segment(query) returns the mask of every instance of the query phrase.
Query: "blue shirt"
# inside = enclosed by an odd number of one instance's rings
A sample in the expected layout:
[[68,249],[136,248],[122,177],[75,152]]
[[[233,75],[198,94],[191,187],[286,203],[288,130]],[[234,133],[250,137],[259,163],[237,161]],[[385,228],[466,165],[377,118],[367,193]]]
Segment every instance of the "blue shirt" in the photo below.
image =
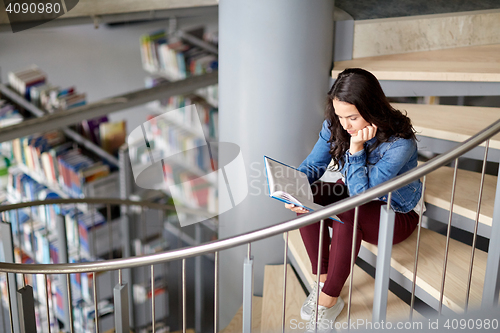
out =
[[[348,149],[345,155],[344,164],[341,171],[345,177],[347,187],[351,196],[361,193],[368,189],[391,179],[417,166],[417,145],[415,140],[391,137],[388,142],[380,143],[376,148],[369,152],[377,140],[374,138],[364,143],[364,149],[351,155]],[[326,119],[319,134],[319,138],[310,154],[297,169],[307,174],[310,184],[319,179],[325,172],[331,160],[329,141],[331,133]],[[404,213],[411,211],[417,204],[421,197],[422,185],[419,179],[393,192],[391,206],[394,211]],[[387,201],[387,196],[381,196],[378,200]]]

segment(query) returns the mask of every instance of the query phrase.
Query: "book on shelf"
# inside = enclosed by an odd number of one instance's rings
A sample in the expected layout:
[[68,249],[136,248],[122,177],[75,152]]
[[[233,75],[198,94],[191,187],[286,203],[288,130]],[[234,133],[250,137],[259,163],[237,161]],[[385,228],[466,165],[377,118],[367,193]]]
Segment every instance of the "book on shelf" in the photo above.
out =
[[102,162],[97,162],[89,156],[83,155],[79,149],[74,149],[58,157],[58,166],[63,179],[64,185],[68,192],[76,197],[80,197],[84,196],[83,184],[85,184],[85,178],[82,178],[85,171],[87,174],[89,168],[95,168],[95,166],[101,164]]
[[[114,312],[114,305],[111,299],[104,299],[99,301],[97,306],[98,310],[98,314],[99,318],[103,317]],[[86,318],[89,324],[94,323],[95,309],[93,304],[89,304],[85,312],[86,312]]]
[[218,31],[205,31],[203,34],[203,40],[215,45],[218,45],[219,38]]
[[191,171],[197,174],[205,173],[211,171],[212,165],[211,165],[209,148],[204,137],[201,125],[197,126],[190,132],[183,129],[169,121],[170,114],[164,114],[164,115],[148,117],[149,121],[144,124],[146,132],[150,133],[148,150],[143,142],[132,142],[129,137],[129,146],[131,162],[134,167],[147,164],[152,154],[155,161],[162,159],[167,163],[172,163],[179,166],[190,167]]
[[[268,157],[264,156],[265,167],[268,184],[269,196],[289,204],[293,204],[307,209],[311,211],[322,209],[324,207],[315,203],[314,204],[313,194],[307,176],[302,172],[290,166]],[[335,216],[330,218],[342,223],[338,217]]]
[[55,279],[59,281],[53,281],[56,283],[52,283],[52,289],[53,297],[52,301],[54,305],[55,311],[55,316],[58,318],[64,318],[65,314],[64,303],[64,299],[63,288],[65,287],[62,282],[61,279],[56,277]]
[[76,107],[81,106],[86,104],[86,93],[82,93],[78,94],[74,93],[73,94],[64,96],[59,96],[57,100],[55,101],[54,106],[59,109],[61,110],[65,110]]
[[212,185],[202,178],[198,177],[194,177],[184,173],[180,175],[180,179],[187,202],[193,203],[195,207],[207,207],[211,196],[211,189],[213,189]]
[[156,235],[145,240],[137,239],[132,240],[132,246],[134,250],[134,255],[137,256],[152,254],[164,251],[169,248],[169,244],[167,240],[161,235]]
[[101,161],[93,163],[90,167],[89,165],[89,167],[79,171],[78,176],[80,179],[87,183],[89,183],[99,179],[105,177],[110,174],[110,169],[109,165],[105,164],[104,165]]
[[81,211],[70,211],[65,217],[67,240],[68,244],[72,244],[73,247],[78,248],[80,255],[86,258],[92,258],[97,256],[97,253],[94,253],[94,249],[96,245],[97,241],[94,236],[93,229],[96,229],[100,226],[107,222],[103,215],[98,211],[81,212]]
[[18,235],[21,231],[21,227],[22,225],[30,220],[29,214],[24,210],[11,210],[5,213],[8,215],[8,221],[10,221],[12,226],[12,231],[13,235]]
[[[133,285],[133,299],[135,304],[141,304],[151,299],[153,293],[150,281],[142,283],[137,283]],[[167,282],[166,277],[160,276],[162,277],[155,277],[155,282],[154,293],[156,297],[168,291]]]
[[[1,128],[17,124],[23,121],[23,116],[19,112],[16,107],[12,104],[3,99],[0,99],[0,128]],[[9,140],[4,142],[0,143],[0,155],[8,159],[9,163],[13,160],[13,149],[12,144]]]
[[68,109],[86,104],[86,94],[77,92],[76,87],[72,86],[65,88],[61,88],[51,84],[47,80],[47,75],[36,66],[34,65],[29,68],[20,71],[12,72],[8,74],[9,85],[23,97],[35,105],[44,109],[49,112],[54,112]]
[[95,143],[95,144],[100,146],[101,144],[99,131],[99,127],[101,123],[107,123],[109,120],[107,116],[104,116],[95,118],[91,119],[85,120],[82,123],[82,127],[83,135],[88,139]]
[[[15,263],[26,264],[33,264],[34,262],[33,258],[28,254],[20,248],[18,246],[14,246],[14,261]],[[17,282],[18,286],[23,286],[23,278],[24,280],[26,285],[33,285],[33,274],[16,274]]]
[[[194,94],[188,95],[178,95],[152,102],[149,104],[156,114],[148,116],[148,121],[159,115],[165,115],[160,119],[170,121],[173,124],[193,134],[206,137],[210,140],[216,140],[218,131],[218,110],[213,103],[208,103],[205,98]],[[155,77],[150,77],[146,81],[146,86],[155,86],[164,81],[164,79]],[[198,127],[201,122],[202,131],[198,131]],[[190,107],[190,105],[195,105],[195,108]],[[218,97],[212,97],[215,99]]]
[[[64,87],[62,88],[52,84],[47,81],[47,75],[34,64],[28,68],[19,71],[11,72],[8,75],[10,88],[15,91],[28,101],[36,106],[49,113],[57,112],[62,110],[66,110],[86,104],[86,94],[77,91],[75,86]],[[78,133],[99,145],[99,138],[92,125],[86,124],[90,121],[84,121],[81,123],[70,126]],[[19,116],[10,117],[9,119],[2,119],[0,114],[0,126],[4,123],[8,125],[22,121]],[[26,112],[22,108],[23,116]]]
[[166,35],[164,29],[158,30],[147,35],[143,35],[141,38],[141,57],[143,61],[143,64],[147,64],[150,66],[157,68],[159,65],[157,62],[158,57],[157,52],[157,46],[166,42]]
[[62,133],[57,131],[53,131],[40,135],[39,134],[13,140],[11,144],[13,157],[23,172],[28,173],[40,182],[49,187],[55,187],[59,191],[67,196],[74,197],[83,197],[89,184],[95,183],[97,181],[109,176],[113,170],[110,165],[87,150],[78,148],[74,142],[68,141]]
[[[217,56],[201,47],[197,46],[182,38],[173,34],[168,37],[164,30],[160,30],[141,37],[141,56],[144,68],[148,71],[152,72],[157,71],[171,80],[176,80],[183,79],[190,76],[211,72],[218,69],[218,61]],[[197,29],[197,31],[186,32],[187,34],[194,35],[199,35],[198,32],[204,29]],[[203,39],[203,32],[201,35]]]
[[8,79],[10,86],[16,90],[20,95],[24,97],[28,100],[30,100],[30,89],[35,86],[44,84],[46,82],[47,76],[44,72],[39,69],[36,65],[33,65],[28,68],[14,72],[8,72]]
[[23,117],[19,112],[16,107],[12,104],[7,102],[6,100],[0,99],[0,128],[1,128],[17,124],[23,121]]
[[[30,102],[38,107],[43,107],[43,105],[46,105],[48,100],[47,96],[50,96],[50,91],[58,90],[60,88],[58,87],[53,85],[47,82],[46,83],[32,87],[30,90],[30,98],[28,99]],[[11,86],[12,88],[12,83]]]
[[198,209],[204,209],[210,212],[217,213],[217,192],[213,184],[202,178],[191,173],[187,170],[180,169],[176,170],[168,163],[163,163],[164,182],[165,186],[168,190],[170,195],[174,198],[174,202],[179,203],[185,206]]
[[75,148],[74,143],[70,142],[67,142],[54,146],[47,151],[41,154],[41,156],[44,167],[46,178],[50,183],[58,183],[62,181],[60,173],[60,168],[58,162],[59,157],[71,150]]
[[111,154],[116,155],[118,150],[120,146],[124,144],[126,139],[126,121],[120,121],[118,122],[106,122],[100,123],[99,128],[100,140],[102,148]]

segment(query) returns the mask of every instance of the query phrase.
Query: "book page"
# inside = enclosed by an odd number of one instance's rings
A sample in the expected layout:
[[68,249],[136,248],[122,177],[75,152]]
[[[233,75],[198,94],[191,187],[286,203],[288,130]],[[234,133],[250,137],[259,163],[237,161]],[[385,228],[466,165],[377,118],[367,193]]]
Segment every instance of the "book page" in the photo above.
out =
[[[270,196],[305,208],[313,211],[322,209],[324,207],[315,203],[314,202],[312,191],[306,175],[301,171],[265,156],[265,164],[268,181]],[[330,216],[330,218],[341,223],[343,223],[336,215]]]
[[313,197],[310,185],[306,175],[302,172],[296,169],[267,157],[265,157],[266,170],[268,179],[270,195],[272,196],[279,192],[287,194],[300,203],[304,201],[309,202],[313,202]]
[[302,203],[291,195],[285,192],[281,191],[277,191],[271,194],[274,196],[280,198],[284,200],[295,204],[300,206],[304,205]]

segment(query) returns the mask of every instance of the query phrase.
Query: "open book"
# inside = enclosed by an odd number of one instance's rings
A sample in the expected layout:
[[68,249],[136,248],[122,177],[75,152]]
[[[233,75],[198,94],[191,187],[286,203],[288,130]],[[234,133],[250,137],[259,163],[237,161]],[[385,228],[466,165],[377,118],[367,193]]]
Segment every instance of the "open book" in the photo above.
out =
[[[303,207],[311,211],[317,210],[325,207],[314,203],[312,191],[306,174],[294,168],[266,156],[264,156],[266,174],[269,188],[269,194],[271,197],[281,201]],[[337,216],[333,216],[332,219],[342,223]]]

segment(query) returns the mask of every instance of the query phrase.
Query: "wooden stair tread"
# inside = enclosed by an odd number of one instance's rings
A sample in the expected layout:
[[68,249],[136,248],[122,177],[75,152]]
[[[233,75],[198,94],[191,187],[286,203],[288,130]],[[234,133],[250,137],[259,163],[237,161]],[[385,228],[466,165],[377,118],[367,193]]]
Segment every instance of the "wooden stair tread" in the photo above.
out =
[[[252,332],[256,333],[260,332],[261,322],[261,318],[263,298],[256,296],[252,296]],[[237,333],[242,332],[242,328],[243,318],[242,319],[243,310],[242,306],[241,306],[229,324],[220,332],[223,333]]]
[[[398,103],[392,103],[393,107],[402,111],[406,111],[411,120],[414,127],[419,135],[440,139],[458,142],[463,142],[500,118],[500,108],[490,107],[452,106],[444,105],[408,104]],[[490,147],[500,149],[500,133],[490,138]]]
[[[428,229],[422,228],[419,252],[419,261],[417,271],[417,285],[439,301],[440,294],[446,237]],[[450,241],[443,304],[455,312],[462,312],[465,304],[465,298],[471,251],[471,247],[452,239]],[[417,234],[417,230],[406,240],[393,246],[391,262],[392,267],[407,278],[412,280]],[[471,308],[480,306],[487,259],[487,253],[476,248],[469,304]],[[376,255],[377,251],[377,246],[362,241],[362,245]]]
[[[282,325],[283,286],[283,275],[284,265],[266,265],[264,271],[263,304],[262,309],[261,332],[276,332],[281,331]],[[289,328],[292,321],[297,322],[302,321],[300,317],[300,308],[307,295],[305,293],[298,279],[288,263],[287,274],[287,283],[285,317],[285,326]]]
[[455,81],[478,82],[500,82],[500,44],[495,44],[428,51],[360,58],[351,60],[335,62],[331,77],[336,78],[339,73],[347,68],[360,67],[372,72],[380,80],[432,81]]
[[[453,213],[475,220],[479,191],[479,186],[481,177],[481,173],[457,169],[457,176]],[[449,211],[454,168],[448,167],[442,167],[427,175],[426,189],[424,198],[425,202]],[[485,175],[480,212],[479,222],[489,226],[492,226],[492,220],[497,181],[497,177],[492,175]]]
[[[372,312],[374,289],[374,279],[361,268],[356,265],[354,267],[353,289],[351,311],[351,320],[363,319],[366,320],[371,320]],[[289,232],[289,248],[295,259],[306,277],[305,283],[311,284],[316,280],[312,273],[311,265],[301,238],[299,230],[294,230]],[[388,296],[387,315],[387,320],[392,321],[403,319],[404,320],[408,319],[410,308],[407,304],[389,290]],[[348,279],[342,290],[340,295],[344,300],[346,304],[344,308],[337,319],[338,322],[342,323],[347,321],[347,308],[349,281]],[[414,318],[418,318],[420,315],[414,311]]]

